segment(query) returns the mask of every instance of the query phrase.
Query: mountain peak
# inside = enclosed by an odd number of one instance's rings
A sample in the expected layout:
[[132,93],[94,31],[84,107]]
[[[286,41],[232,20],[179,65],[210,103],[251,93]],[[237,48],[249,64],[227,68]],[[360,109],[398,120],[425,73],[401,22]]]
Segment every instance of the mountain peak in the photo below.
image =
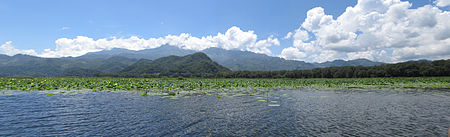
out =
[[185,56],[186,58],[190,58],[194,60],[211,60],[205,53],[201,52],[196,52],[196,53]]
[[21,54],[15,54],[17,55],[13,55],[13,57],[33,57],[31,55]]
[[5,54],[0,54],[0,57],[11,57]]
[[157,59],[153,61],[142,59],[130,66],[122,70],[121,73],[127,75],[139,76],[154,77],[160,77],[164,76],[173,77],[212,77],[216,75],[216,73],[230,71],[230,70],[212,61],[206,54],[199,52],[187,55],[182,57],[176,56],[170,56]]

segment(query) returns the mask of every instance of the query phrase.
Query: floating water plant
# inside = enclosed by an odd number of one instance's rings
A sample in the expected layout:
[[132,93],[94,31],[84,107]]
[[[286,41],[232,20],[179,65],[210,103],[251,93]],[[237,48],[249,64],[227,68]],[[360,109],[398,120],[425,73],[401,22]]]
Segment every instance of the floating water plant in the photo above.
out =
[[49,93],[46,95],[56,95],[58,93]]
[[140,95],[141,96],[146,96],[147,94],[147,92],[145,92]]
[[59,77],[0,77],[0,90],[27,91],[37,91],[56,90],[65,92],[65,94],[74,93],[93,91],[143,91],[155,93],[165,93],[172,96],[190,94],[194,94],[216,95],[216,93],[234,93],[229,96],[238,95],[242,95],[255,96],[266,93],[273,93],[279,89],[352,89],[356,88],[361,89],[403,88],[417,88],[421,89],[436,88],[450,88],[450,77],[422,77],[400,78],[359,78],[311,79],[201,79],[189,78],[180,80],[167,78],[162,79],[154,78],[147,79],[145,78],[111,78],[93,77],[94,78]]
[[170,92],[169,95],[171,96],[175,96],[177,94],[174,92]]

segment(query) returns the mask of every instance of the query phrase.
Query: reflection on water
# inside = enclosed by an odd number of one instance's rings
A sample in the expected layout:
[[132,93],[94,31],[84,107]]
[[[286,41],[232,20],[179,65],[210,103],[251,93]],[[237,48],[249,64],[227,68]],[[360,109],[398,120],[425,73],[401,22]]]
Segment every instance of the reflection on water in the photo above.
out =
[[450,125],[450,92],[445,90],[435,91],[297,91],[288,90],[253,96],[244,95],[232,97],[225,96],[220,98],[210,95],[180,97],[176,99],[159,96],[141,96],[136,92],[121,92],[115,93],[95,92],[74,95],[68,94],[46,95],[47,94],[30,93],[20,94],[16,96],[0,96],[0,136],[93,136],[97,135],[108,136],[128,136],[135,135],[158,136],[255,136],[390,136],[398,135],[403,136],[446,136]]

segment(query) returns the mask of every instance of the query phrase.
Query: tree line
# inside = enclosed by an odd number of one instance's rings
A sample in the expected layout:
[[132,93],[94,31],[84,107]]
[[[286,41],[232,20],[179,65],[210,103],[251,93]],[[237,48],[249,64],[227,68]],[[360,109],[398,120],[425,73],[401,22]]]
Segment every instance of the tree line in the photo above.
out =
[[426,61],[414,61],[392,64],[387,64],[376,66],[368,66],[370,67],[359,66],[329,67],[325,68],[317,68],[309,70],[301,70],[279,71],[245,71],[223,72],[217,74],[216,77],[223,78],[357,78],[380,77],[423,77],[446,76],[450,76],[450,59],[446,60]]
[[425,77],[446,76],[450,76],[450,59],[446,60],[426,61],[414,61],[391,64],[386,64],[382,65],[365,67],[366,66],[349,66],[337,67],[317,68],[309,70],[295,70],[273,71],[223,71],[215,73],[202,73],[190,74],[187,72],[154,73],[150,74],[134,73],[110,73],[96,74],[96,76],[105,77],[135,77],[156,78],[169,77],[202,78],[359,78],[382,77]]

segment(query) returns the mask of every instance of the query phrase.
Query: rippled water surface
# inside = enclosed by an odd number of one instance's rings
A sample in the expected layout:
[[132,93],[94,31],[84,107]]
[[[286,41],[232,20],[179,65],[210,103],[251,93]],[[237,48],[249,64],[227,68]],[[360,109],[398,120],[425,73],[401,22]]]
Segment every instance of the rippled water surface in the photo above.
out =
[[446,136],[450,125],[450,90],[436,90],[420,91],[416,90],[400,91],[346,91],[342,90],[332,91],[310,91],[284,90],[255,96],[244,95],[231,97],[210,95],[190,96],[175,98],[160,96],[140,96],[139,92],[118,92],[114,93],[100,92],[92,92],[84,94],[64,94],[50,95],[37,93],[24,93],[13,96],[3,94],[0,98],[0,136],[129,136],[133,135],[152,136],[290,136],[392,136],[396,135],[405,136]]

